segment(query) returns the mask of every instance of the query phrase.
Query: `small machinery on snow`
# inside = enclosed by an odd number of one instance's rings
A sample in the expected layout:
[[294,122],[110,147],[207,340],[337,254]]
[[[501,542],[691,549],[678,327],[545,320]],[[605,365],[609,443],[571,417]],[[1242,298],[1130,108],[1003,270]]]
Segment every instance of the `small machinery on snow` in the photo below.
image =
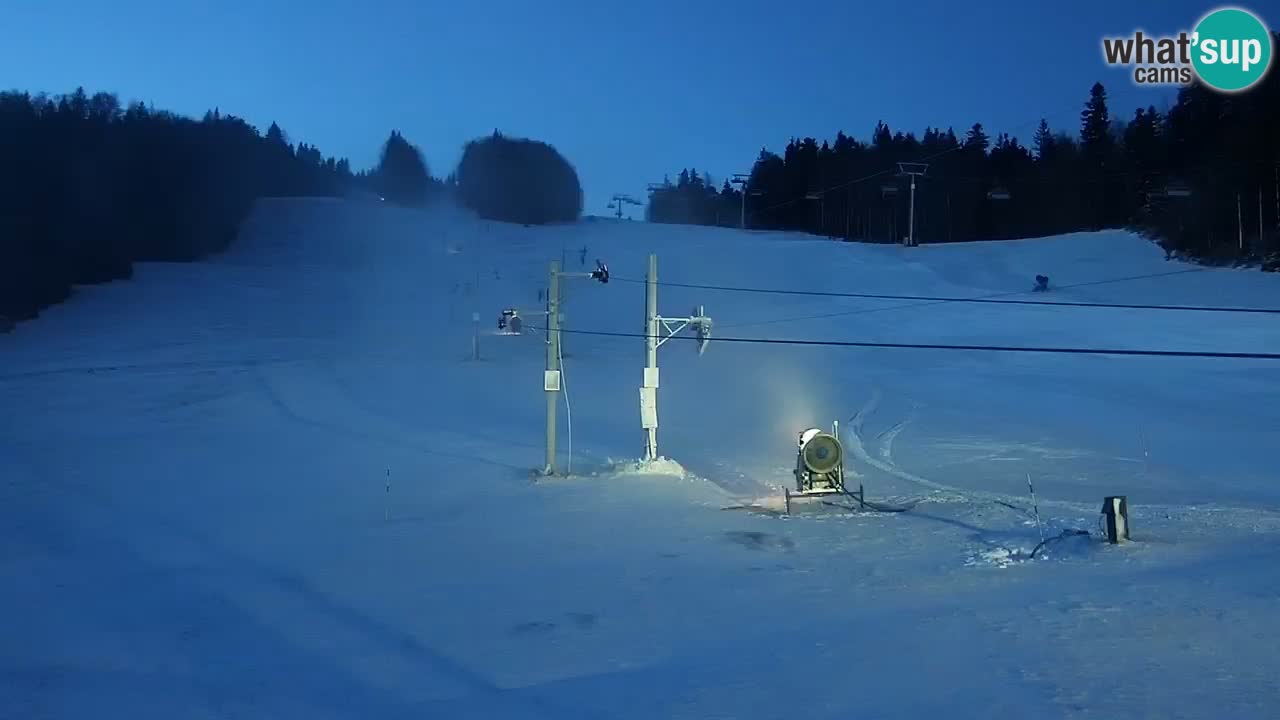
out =
[[508,308],[503,310],[498,320],[498,328],[500,334],[517,335],[521,334],[522,326],[522,320],[518,310],[514,308]]
[[834,422],[830,433],[817,428],[810,428],[800,433],[797,444],[796,466],[794,472],[796,483],[794,491],[784,487],[784,499],[787,512],[789,512],[792,500],[798,498],[821,498],[834,495],[846,495],[857,501],[861,507],[865,501],[861,485],[855,493],[845,488],[844,467],[844,450],[839,438],[839,423]]

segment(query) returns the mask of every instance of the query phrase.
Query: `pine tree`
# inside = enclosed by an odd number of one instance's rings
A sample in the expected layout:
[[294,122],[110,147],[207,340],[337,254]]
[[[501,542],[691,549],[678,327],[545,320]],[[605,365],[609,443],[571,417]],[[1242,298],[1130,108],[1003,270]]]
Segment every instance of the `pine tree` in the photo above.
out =
[[888,125],[882,121],[879,121],[873,135],[873,146],[877,149],[887,151],[892,147],[893,135]]
[[283,149],[287,149],[289,144],[288,140],[284,133],[277,123],[273,121],[269,127],[266,136],[266,140],[270,146]]
[[1107,154],[1111,148],[1111,120],[1106,100],[1106,92],[1102,83],[1095,83],[1091,89],[1090,98],[1081,114],[1081,149],[1098,164],[1105,163]]
[[384,145],[379,164],[374,173],[377,186],[382,195],[393,202],[408,206],[418,206],[426,201],[431,182],[429,171],[420,151],[410,143],[397,131],[393,130]]
[[975,123],[967,133],[964,145],[966,149],[978,151],[985,153],[988,148],[990,143],[981,123]]
[[1048,161],[1053,149],[1053,134],[1046,120],[1042,118],[1040,122],[1034,137],[1034,142],[1036,158],[1042,162]]

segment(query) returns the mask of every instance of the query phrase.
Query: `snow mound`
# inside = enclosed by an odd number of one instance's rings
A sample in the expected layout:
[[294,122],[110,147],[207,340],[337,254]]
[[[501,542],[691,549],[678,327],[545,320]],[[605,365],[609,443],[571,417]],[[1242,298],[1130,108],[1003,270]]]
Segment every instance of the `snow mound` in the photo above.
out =
[[700,479],[693,475],[677,461],[669,458],[660,457],[652,461],[637,460],[614,463],[612,467],[612,473],[616,476],[668,476],[683,480],[689,480]]
[[988,565],[1003,569],[1023,561],[1029,554],[1019,550],[1011,550],[1007,548],[1000,547],[979,552],[964,563],[968,566],[977,566]]

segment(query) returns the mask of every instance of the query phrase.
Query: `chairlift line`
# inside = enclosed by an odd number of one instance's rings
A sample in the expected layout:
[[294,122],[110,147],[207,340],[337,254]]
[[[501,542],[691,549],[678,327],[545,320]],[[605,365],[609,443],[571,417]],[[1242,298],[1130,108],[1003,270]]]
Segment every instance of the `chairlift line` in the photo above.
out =
[[[832,347],[992,352],[1091,355],[1232,359],[1280,360],[1280,353],[1125,349],[978,345],[943,344],[935,343],[909,343],[763,338],[717,337],[717,343],[732,343]],[[649,338],[691,340],[696,338],[678,335],[668,336],[606,331],[560,329],[558,332],[621,338]]]
[[[1252,314],[1280,314],[1280,308],[1259,308],[1228,306],[1203,306],[1119,303],[1081,302],[1021,299],[999,299],[987,297],[934,296],[799,290],[662,282],[663,286],[727,292],[737,292],[818,297],[918,301],[944,303],[964,303],[1076,307],[1085,308],[1237,313]],[[614,279],[622,282],[643,283],[643,280],[619,277]],[[1125,278],[1129,280],[1150,277],[1158,277],[1172,273]],[[1084,283],[1066,287],[1076,287],[1098,283]]]

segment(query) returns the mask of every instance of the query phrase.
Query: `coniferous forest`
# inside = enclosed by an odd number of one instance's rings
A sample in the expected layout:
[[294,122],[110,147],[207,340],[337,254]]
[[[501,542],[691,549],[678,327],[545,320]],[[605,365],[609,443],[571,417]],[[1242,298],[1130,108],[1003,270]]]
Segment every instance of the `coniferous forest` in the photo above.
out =
[[[124,107],[115,95],[78,91],[57,97],[16,92],[0,93],[0,333],[70,296],[75,285],[101,283],[131,277],[134,263],[152,261],[193,261],[227,249],[258,198],[345,195],[355,192],[403,207],[421,207],[460,189],[456,176],[442,182],[432,176],[420,150],[397,131],[390,132],[375,168],[354,174],[347,160],[325,157],[319,149],[304,142],[294,143],[275,122],[263,133],[242,119],[213,109],[197,120],[136,103]],[[581,190],[575,169],[549,145],[524,140],[468,144],[467,149],[486,148],[482,161],[469,151],[465,203],[494,219],[531,224],[576,220],[581,210]],[[504,206],[497,195],[544,199],[544,210]],[[507,169],[520,168],[514,183]]]
[[[1195,84],[1181,89],[1170,109],[1140,108],[1129,114],[1112,112],[1103,85],[1093,85],[1075,127],[1053,127],[1043,119],[1029,142],[1003,134],[992,139],[979,122],[964,130],[926,128],[920,136],[879,123],[867,141],[839,132],[833,140],[791,139],[781,154],[762,149],[744,185],[718,184],[692,168],[651,189],[647,215],[650,221],[807,232],[850,241],[897,242],[909,232],[910,184],[899,163],[928,163],[916,180],[914,234],[923,243],[1031,237],[1087,230],[1127,228],[1144,233],[1173,255],[1210,263],[1259,263],[1266,269],[1280,269],[1280,75],[1272,72],[1247,92],[1227,96]],[[238,117],[213,110],[198,120],[81,89],[60,97],[0,92],[0,330],[70,296],[73,286],[128,278],[136,261],[193,261],[227,248],[258,198],[277,196],[334,196],[362,189],[401,206],[417,207],[445,194],[490,219],[530,224],[574,221],[582,211],[582,190],[575,168],[549,144],[495,134],[468,143],[457,172],[444,181],[433,178],[419,149],[394,130],[384,144],[378,167],[354,174],[347,160],[328,157],[304,142],[294,143],[274,122],[264,133]]]
[[915,239],[923,243],[1005,239],[1114,228],[1135,229],[1159,243],[1168,254],[1211,263],[1260,262],[1265,269],[1280,269],[1280,73],[1270,72],[1260,85],[1230,96],[1194,84],[1180,89],[1176,102],[1163,114],[1153,106],[1118,115],[1108,106],[1105,88],[1096,83],[1083,103],[1078,126],[1057,128],[1042,120],[1028,144],[1007,134],[991,138],[979,122],[961,131],[926,128],[920,136],[880,123],[866,142],[840,132],[833,140],[792,139],[780,155],[766,149],[756,158],[745,187],[714,179],[691,168],[651,189],[647,214],[650,221],[714,225],[807,232],[850,241],[899,242],[908,234],[911,177],[900,174],[898,163],[929,163],[925,174],[917,178],[915,201]]
[[273,124],[264,135],[239,118],[213,110],[197,121],[136,103],[123,108],[115,96],[103,92],[89,96],[82,89],[58,98],[17,93],[0,93],[0,285],[0,324],[30,318],[43,308],[68,298],[74,285],[105,282],[130,277],[135,261],[192,261],[227,248],[258,196],[335,195],[353,178],[347,161],[323,157],[319,150],[302,143],[291,145],[281,128]]

